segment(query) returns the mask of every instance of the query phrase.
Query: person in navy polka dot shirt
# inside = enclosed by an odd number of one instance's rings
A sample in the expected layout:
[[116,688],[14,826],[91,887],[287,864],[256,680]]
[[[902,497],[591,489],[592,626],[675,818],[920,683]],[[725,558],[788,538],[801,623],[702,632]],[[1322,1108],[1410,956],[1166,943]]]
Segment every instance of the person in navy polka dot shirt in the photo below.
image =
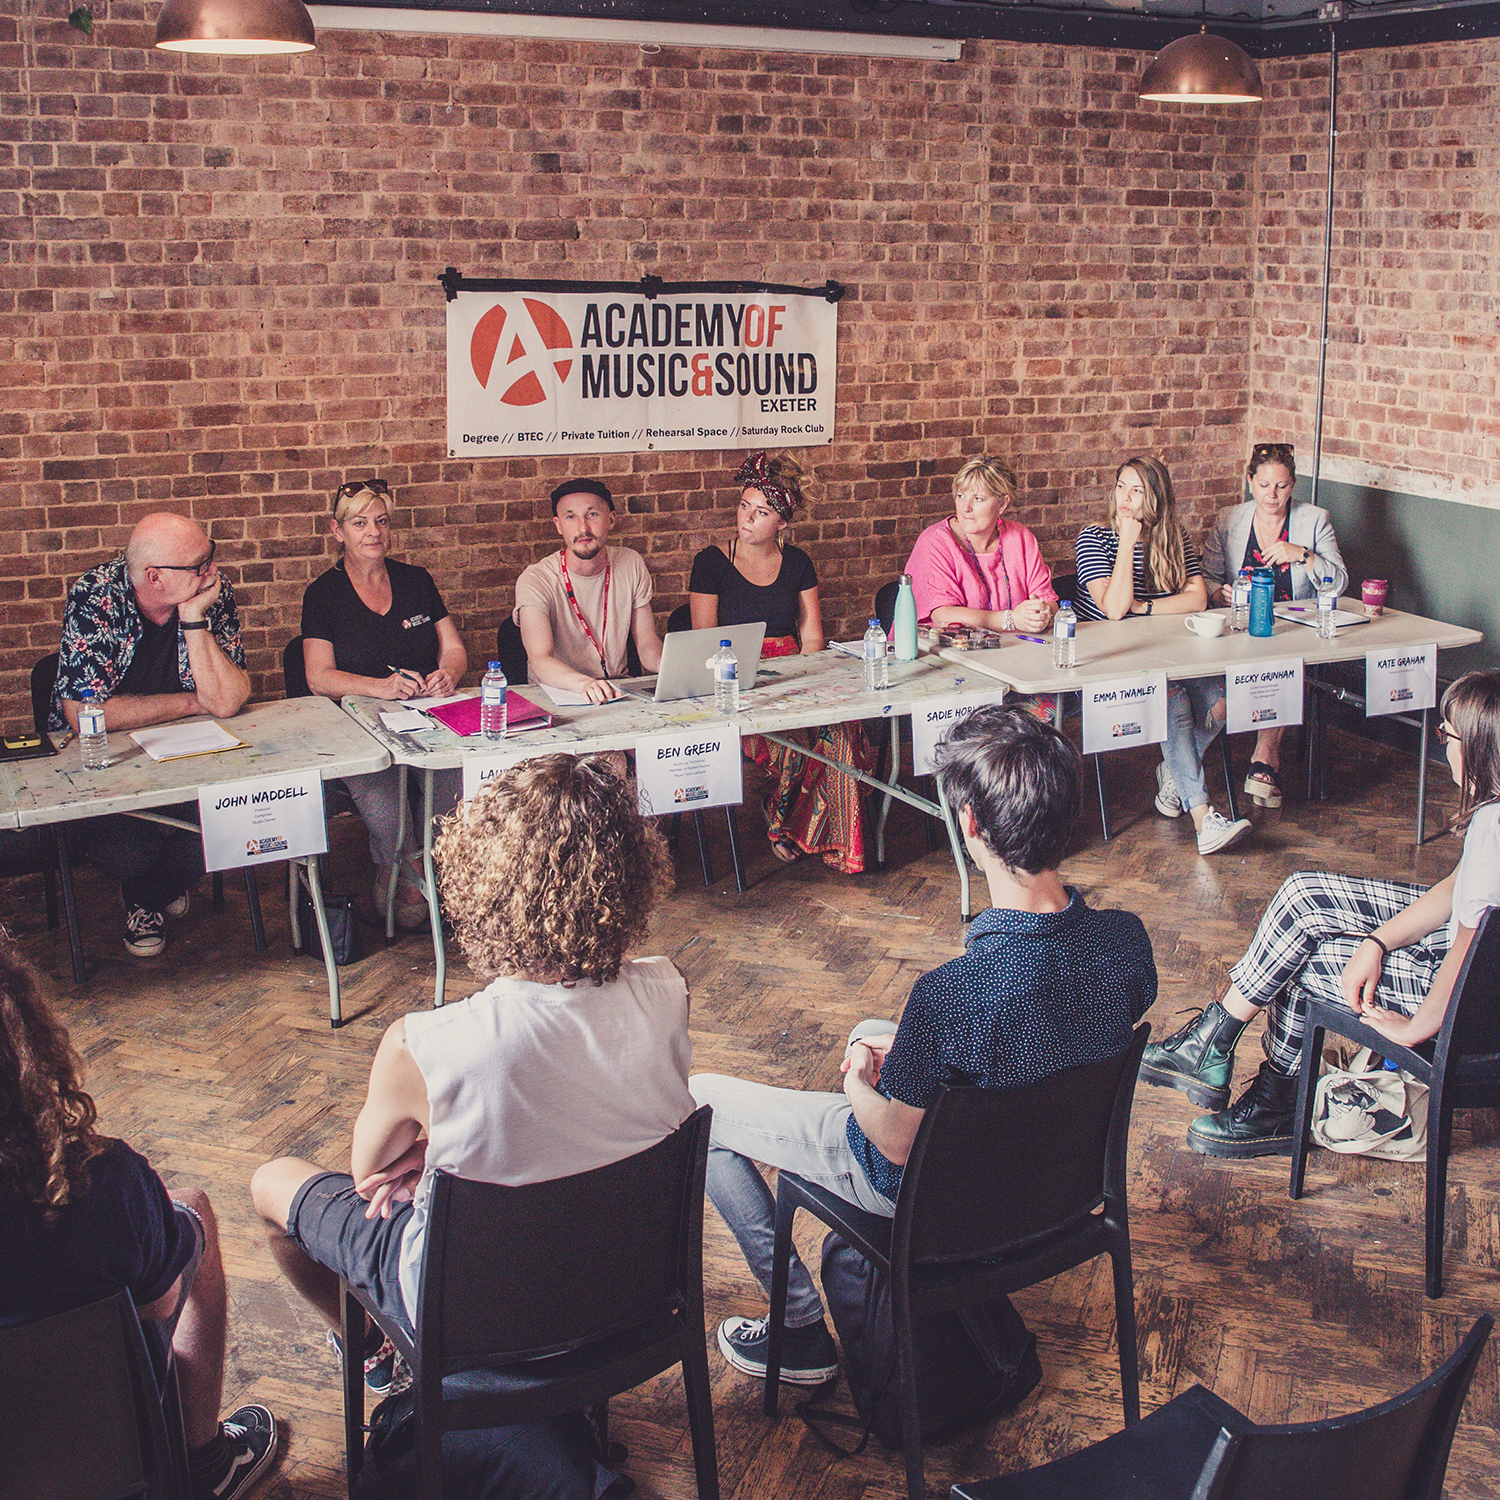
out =
[[[706,1189],[764,1288],[769,1289],[775,1202],[755,1162],[792,1170],[871,1212],[893,1215],[903,1169],[927,1105],[943,1083],[1013,1089],[1121,1051],[1156,996],[1157,979],[1150,941],[1139,918],[1128,912],[1092,909],[1058,873],[1081,805],[1081,766],[1077,752],[1059,732],[1018,707],[990,706],[959,720],[939,749],[938,770],[969,851],[986,875],[992,906],[969,927],[964,953],[917,980],[898,1023],[861,1021],[845,1051],[843,1093],[815,1093],[704,1073],[688,1080],[696,1100],[714,1107]],[[819,1384],[837,1373],[837,1358],[817,1289],[794,1249],[789,1282],[782,1380]],[[768,1320],[733,1317],[719,1325],[718,1344],[727,1361],[745,1373],[764,1376]]]

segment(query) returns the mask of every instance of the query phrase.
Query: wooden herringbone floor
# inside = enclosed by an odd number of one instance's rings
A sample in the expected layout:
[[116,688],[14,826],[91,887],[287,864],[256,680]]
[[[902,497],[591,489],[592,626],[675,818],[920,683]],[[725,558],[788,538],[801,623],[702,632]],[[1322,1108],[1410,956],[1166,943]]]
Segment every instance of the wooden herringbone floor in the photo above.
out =
[[[266,1500],[344,1494],[336,1369],[317,1321],[278,1278],[249,1208],[246,1183],[259,1161],[289,1151],[342,1167],[377,1037],[397,1014],[430,1003],[432,956],[422,937],[402,937],[346,971],[346,1029],[329,1031],[321,967],[289,954],[284,897],[267,878],[268,953],[253,953],[241,890],[232,885],[226,911],[196,905],[158,961],[131,961],[119,946],[117,900],[90,870],[81,872],[91,977],[74,987],[62,936],[45,931],[38,880],[11,881],[0,894],[0,912],[42,969],[86,1059],[105,1128],[144,1150],[171,1185],[206,1187],[218,1208],[230,1278],[233,1323],[225,1405],[257,1398],[281,1414],[288,1433]],[[1302,1420],[1353,1409],[1404,1387],[1446,1355],[1479,1312],[1500,1308],[1500,1134],[1490,1113],[1460,1117],[1449,1199],[1448,1291],[1437,1304],[1423,1299],[1421,1168],[1315,1156],[1304,1201],[1289,1201],[1285,1158],[1229,1165],[1190,1154],[1182,1136],[1194,1108],[1176,1092],[1141,1088],[1134,1114],[1132,1212],[1144,1401],[1148,1410],[1198,1380],[1261,1421]],[[678,890],[658,916],[649,950],[671,954],[693,987],[695,1066],[794,1086],[833,1087],[843,1034],[861,1016],[897,1014],[913,978],[960,948],[955,870],[898,808],[889,869],[844,879],[811,862],[779,867],[745,821],[754,887],[740,896],[729,880],[705,891],[689,848],[680,850]],[[1331,800],[1258,815],[1254,840],[1220,859],[1197,858],[1187,825],[1153,813],[1149,758],[1110,760],[1117,837],[1101,846],[1096,813],[1087,813],[1066,872],[1094,901],[1137,910],[1152,934],[1162,984],[1152,1026],[1170,1031],[1174,1014],[1216,996],[1275,884],[1303,865],[1439,879],[1458,857],[1456,840],[1440,836],[1412,855],[1415,760],[1335,735]],[[929,1493],[944,1495],[951,1480],[1026,1467],[1098,1439],[1120,1425],[1108,1268],[1075,1271],[1015,1299],[1040,1340],[1045,1382],[1011,1417],[928,1453]],[[715,1353],[715,1413],[724,1496],[836,1500],[904,1494],[898,1457],[877,1451],[835,1462],[791,1416],[771,1424],[759,1412],[759,1386],[723,1368]],[[642,1496],[687,1500],[695,1493],[679,1381],[663,1377],[612,1405]],[[1492,1343],[1474,1384],[1450,1465],[1448,1494],[1478,1500],[1500,1491],[1496,1348]],[[760,1310],[762,1300],[711,1209],[706,1230],[708,1317]],[[336,832],[335,884],[368,897],[368,866],[356,831],[346,819]],[[478,986],[462,968],[448,975],[452,999]],[[1259,1062],[1253,1038],[1240,1048],[1242,1075]],[[1449,787],[1437,789],[1437,810],[1453,805]]]

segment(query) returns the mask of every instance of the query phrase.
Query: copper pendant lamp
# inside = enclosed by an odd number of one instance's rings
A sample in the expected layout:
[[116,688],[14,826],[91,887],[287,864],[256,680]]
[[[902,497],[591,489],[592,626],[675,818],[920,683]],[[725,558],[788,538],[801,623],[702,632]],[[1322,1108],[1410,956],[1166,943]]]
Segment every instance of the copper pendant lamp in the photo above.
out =
[[1176,39],[1161,50],[1149,64],[1142,79],[1139,95],[1144,100],[1217,104],[1256,102],[1263,97],[1262,81],[1256,63],[1232,41],[1207,34],[1206,27],[1196,34]]
[[316,50],[314,25],[303,0],[165,0],[156,25],[155,45],[158,49],[224,55],[290,54]]

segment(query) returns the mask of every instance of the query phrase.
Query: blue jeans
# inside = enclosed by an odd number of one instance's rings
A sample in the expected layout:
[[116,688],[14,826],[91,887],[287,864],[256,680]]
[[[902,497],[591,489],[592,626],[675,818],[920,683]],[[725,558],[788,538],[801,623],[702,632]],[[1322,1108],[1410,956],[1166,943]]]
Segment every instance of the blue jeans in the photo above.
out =
[[[846,1130],[852,1112],[845,1095],[778,1088],[722,1075],[700,1074],[688,1079],[696,1103],[712,1105],[713,1117],[707,1168],[707,1195],[740,1245],[750,1268],[769,1296],[774,1243],[775,1199],[755,1163],[789,1170],[868,1211],[891,1217],[896,1205],[874,1189],[848,1142]],[[823,1303],[809,1273],[793,1248],[790,1265],[785,1326],[796,1329],[817,1323],[824,1315]],[[895,1022],[868,1019],[855,1027],[850,1039],[895,1031]]]
[[1209,711],[1226,697],[1223,677],[1173,681],[1169,687],[1167,737],[1163,749],[1163,757],[1175,782],[1183,808],[1187,811],[1209,802],[1203,770],[1203,756],[1223,728],[1222,721],[1212,728],[1206,727]]

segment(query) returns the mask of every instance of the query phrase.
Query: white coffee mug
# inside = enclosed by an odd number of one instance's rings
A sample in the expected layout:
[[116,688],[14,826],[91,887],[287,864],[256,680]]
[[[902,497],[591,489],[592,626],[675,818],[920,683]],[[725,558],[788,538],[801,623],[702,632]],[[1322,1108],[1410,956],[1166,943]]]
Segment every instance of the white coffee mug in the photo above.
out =
[[1223,613],[1208,612],[1204,613],[1191,614],[1185,617],[1185,624],[1188,629],[1203,637],[1217,637],[1223,633],[1226,623],[1226,617]]

